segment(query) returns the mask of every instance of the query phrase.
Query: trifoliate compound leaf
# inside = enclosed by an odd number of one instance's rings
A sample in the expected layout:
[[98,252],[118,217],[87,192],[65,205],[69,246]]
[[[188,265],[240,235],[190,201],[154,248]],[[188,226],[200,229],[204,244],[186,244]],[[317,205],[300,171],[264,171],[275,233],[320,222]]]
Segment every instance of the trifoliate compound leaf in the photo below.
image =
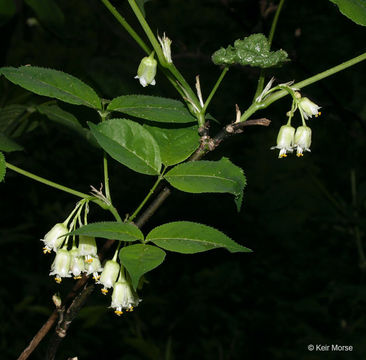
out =
[[3,181],[3,180],[5,176],[6,170],[6,166],[5,159],[4,155],[0,152],[0,182]]
[[222,48],[215,52],[212,56],[212,61],[217,65],[227,65],[239,64],[244,66],[247,65],[254,67],[267,68],[279,65],[287,60],[288,55],[284,50],[270,51],[270,46],[266,37],[262,34],[253,34],[241,40],[240,39],[235,41],[234,46],[229,45],[226,49]]

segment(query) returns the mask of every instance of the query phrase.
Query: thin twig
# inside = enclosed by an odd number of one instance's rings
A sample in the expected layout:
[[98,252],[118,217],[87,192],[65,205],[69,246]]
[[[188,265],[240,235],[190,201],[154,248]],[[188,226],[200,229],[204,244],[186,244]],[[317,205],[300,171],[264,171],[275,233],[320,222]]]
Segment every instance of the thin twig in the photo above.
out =
[[[83,278],[78,280],[71,291],[66,297],[64,302],[66,306],[71,303],[64,314],[64,318],[59,323],[56,328],[55,334],[51,338],[47,353],[47,360],[53,359],[62,340],[66,336],[68,328],[82,306],[95,287],[95,284],[87,284],[89,277],[84,274]],[[209,152],[214,150],[221,144],[223,140],[236,134],[242,133],[245,127],[254,125],[269,126],[270,120],[263,118],[259,119],[248,120],[244,122],[230,124],[226,126],[213,138],[206,136],[206,142],[201,142],[201,145],[190,158],[189,161],[195,161],[199,160]],[[56,322],[58,318],[58,310],[55,310],[46,322],[34,337],[26,349],[22,353],[17,360],[26,360],[50,330]],[[167,186],[165,186],[145,211],[141,215],[135,223],[140,229],[150,218],[161,206],[171,193],[171,189]],[[101,262],[115,242],[114,240],[109,240],[104,243],[99,255]],[[82,287],[85,288],[79,292]]]

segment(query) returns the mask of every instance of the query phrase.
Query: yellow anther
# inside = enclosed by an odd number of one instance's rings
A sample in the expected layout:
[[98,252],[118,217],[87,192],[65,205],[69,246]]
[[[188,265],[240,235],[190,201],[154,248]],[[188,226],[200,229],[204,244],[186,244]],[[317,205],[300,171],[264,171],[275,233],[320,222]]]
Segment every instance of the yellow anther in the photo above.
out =
[[84,261],[87,262],[89,264],[91,264],[93,261],[93,259],[91,258],[87,259]]
[[281,158],[287,157],[287,154],[281,154],[280,157]]
[[96,282],[100,279],[100,275],[96,276],[93,276],[93,278]]
[[79,276],[75,276],[73,277],[76,281],[76,279],[80,279],[83,277],[80,275]]
[[49,248],[45,247],[44,246],[43,251],[44,254],[51,253],[51,250]]
[[119,310],[116,310],[114,311],[116,315],[120,316],[124,313],[123,312]]
[[55,280],[59,285],[62,281],[62,278],[61,277],[57,277],[56,275]]
[[106,295],[108,293],[108,289],[104,288],[102,288],[101,291],[103,295]]
[[297,153],[297,157],[302,157],[303,155],[303,153]]

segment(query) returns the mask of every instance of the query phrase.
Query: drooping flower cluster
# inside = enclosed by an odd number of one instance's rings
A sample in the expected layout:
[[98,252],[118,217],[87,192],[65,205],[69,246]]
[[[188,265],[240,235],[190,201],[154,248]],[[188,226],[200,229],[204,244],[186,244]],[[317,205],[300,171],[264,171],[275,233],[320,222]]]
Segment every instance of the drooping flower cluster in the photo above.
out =
[[81,226],[83,222],[81,219],[81,214],[84,209],[84,223],[85,225],[87,221],[88,205],[88,200],[82,200],[76,206],[67,219],[62,223],[56,224],[41,240],[44,244],[43,253],[49,253],[53,250],[56,254],[51,267],[50,275],[55,276],[55,281],[61,284],[62,278],[73,276],[75,280],[81,278],[82,273],[93,274],[94,279],[98,280],[99,274],[103,269],[97,254],[97,245],[94,237],[84,236],[79,236],[77,241],[76,237],[68,235],[71,232],[76,229],[77,222]]
[[[95,238],[90,236],[79,235],[78,238],[70,233],[76,229],[77,222],[81,226],[87,224],[88,204],[88,200],[82,200],[76,206],[67,219],[62,223],[56,224],[41,240],[44,244],[43,252],[46,253],[56,252],[55,258],[51,266],[51,270],[49,275],[54,276],[57,283],[61,283],[63,278],[73,277],[75,279],[80,279],[83,273],[86,275],[92,275],[96,283],[103,285],[101,290],[104,295],[108,294],[109,289],[113,287],[111,307],[115,309],[115,313],[119,316],[122,315],[124,309],[130,312],[141,301],[127,280],[123,267],[117,262],[117,258],[119,251],[119,245],[116,250],[112,260],[107,260],[103,268],[97,253],[98,251]],[[81,220],[81,214],[84,208],[84,221]]]
[[[293,89],[289,88],[292,95],[293,93],[293,102],[291,110],[287,114],[289,118],[287,124],[281,127],[277,137],[277,145],[270,148],[273,149],[280,149],[279,158],[287,157],[287,153],[292,153],[295,149],[297,157],[302,157],[305,151],[311,152],[310,151],[312,132],[310,128],[306,124],[306,120],[314,116],[316,117],[321,114],[319,111],[320,107],[305,97],[301,97],[301,94]],[[294,114],[297,109],[299,110],[302,121],[302,126],[297,127],[297,129],[291,126],[291,121]]]

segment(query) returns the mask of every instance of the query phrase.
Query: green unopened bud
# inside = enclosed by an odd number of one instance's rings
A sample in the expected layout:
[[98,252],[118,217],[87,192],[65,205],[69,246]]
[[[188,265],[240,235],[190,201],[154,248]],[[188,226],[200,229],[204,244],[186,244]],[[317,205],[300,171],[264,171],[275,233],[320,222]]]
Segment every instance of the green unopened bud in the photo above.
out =
[[305,119],[311,118],[313,116],[317,117],[317,116],[321,115],[321,112],[319,112],[320,107],[316,104],[310,100],[306,97],[304,97],[300,99],[298,104],[299,108],[303,115]]
[[105,264],[105,265],[98,283],[103,285],[102,293],[105,295],[108,293],[108,288],[113,287],[113,286],[117,279],[119,273],[120,267],[120,266],[116,261],[112,260],[108,260]]
[[156,83],[155,78],[157,66],[157,62],[154,58],[154,52],[152,52],[152,53],[149,57],[145,57],[142,59],[140,64],[138,68],[137,75],[135,78],[139,79],[140,83],[144,88],[148,85],[155,85]]
[[85,256],[85,262],[90,263],[93,261],[93,256],[94,258],[97,254],[97,247],[96,242],[94,237],[86,236],[81,236],[83,235],[79,236],[79,247],[78,245],[79,256]]
[[55,275],[55,280],[58,284],[59,283],[61,282],[63,277],[71,277],[70,272],[71,257],[69,251],[65,249],[59,249],[57,252],[55,259],[51,267],[51,271],[48,275]]
[[303,151],[307,151],[310,152],[311,138],[312,133],[311,129],[307,126],[301,126],[296,129],[296,132],[294,138],[294,145],[296,148],[298,157],[302,157],[303,155]]
[[295,129],[290,125],[283,125],[280,129],[280,130],[277,137],[277,145],[272,147],[271,146],[271,150],[276,149],[280,149],[279,158],[287,157],[287,152],[293,152],[293,147],[292,149],[294,138]]
[[50,253],[51,251],[52,250],[56,252],[58,248],[63,244],[64,239],[63,235],[67,234],[68,230],[65,224],[63,223],[58,223],[47,233],[41,241],[43,241],[45,246],[44,245],[43,251],[46,255],[46,253]]
[[111,307],[115,309],[115,313],[119,316],[123,314],[123,309],[126,309],[126,311],[133,311],[133,308],[138,305],[141,300],[138,297],[131,288],[130,284],[128,284],[126,280],[122,279],[117,281],[114,285],[112,296],[112,300]]

